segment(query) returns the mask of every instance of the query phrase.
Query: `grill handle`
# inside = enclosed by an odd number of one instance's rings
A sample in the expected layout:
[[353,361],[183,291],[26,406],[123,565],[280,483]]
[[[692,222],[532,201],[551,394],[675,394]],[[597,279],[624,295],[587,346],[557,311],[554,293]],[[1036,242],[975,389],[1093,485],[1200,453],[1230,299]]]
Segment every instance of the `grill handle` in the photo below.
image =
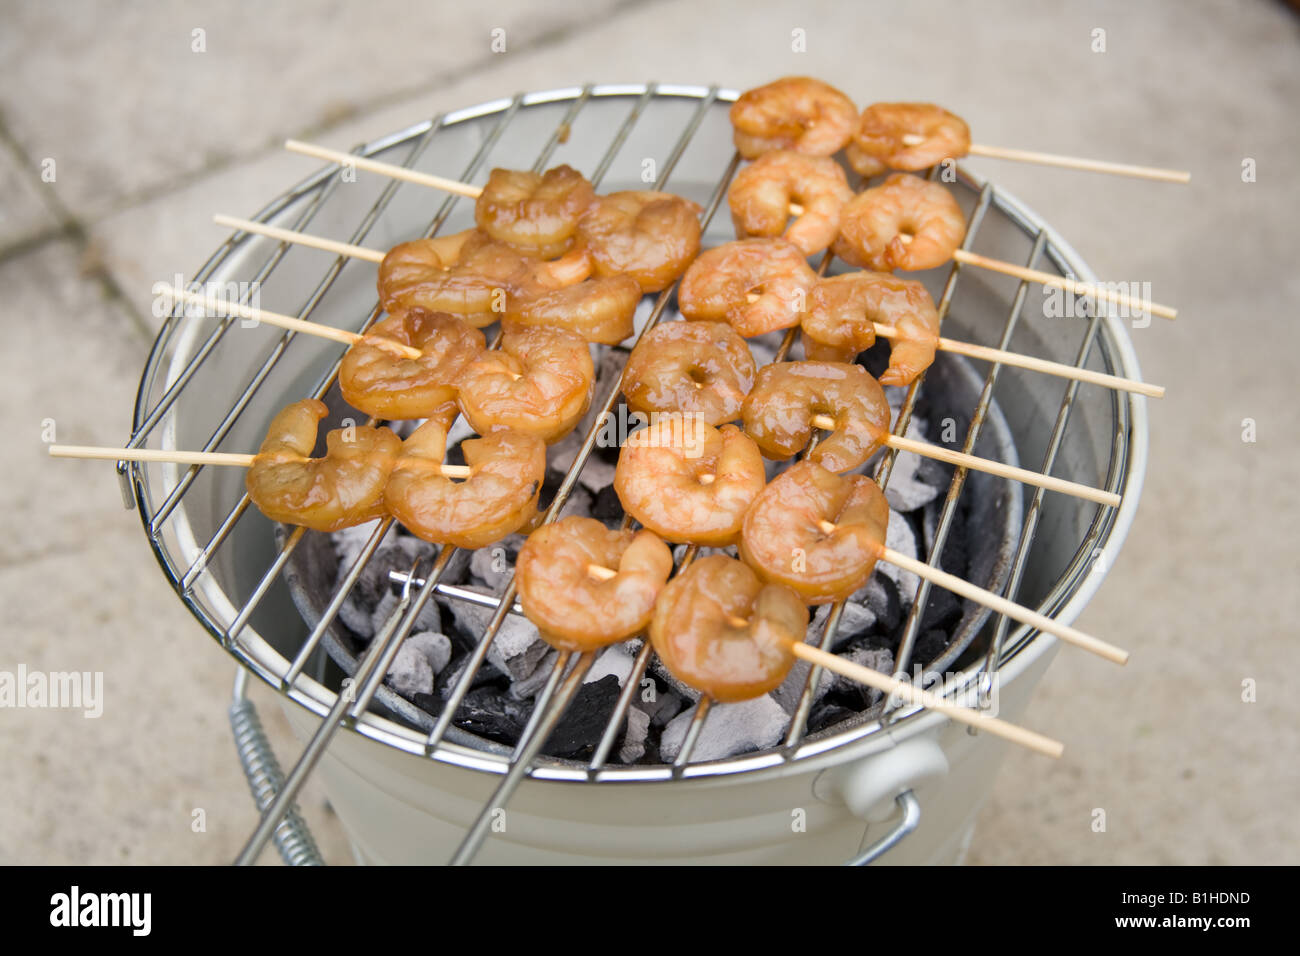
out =
[[[264,812],[284,784],[283,772],[263,728],[254,704],[246,696],[248,671],[241,666],[237,670],[229,713],[229,718],[240,762],[250,787],[259,813]],[[296,806],[291,807],[273,833],[273,841],[285,864],[291,866],[322,866],[324,862],[306,821],[300,815]]]
[[866,865],[876,860],[919,826],[922,808],[914,792],[925,783],[946,776],[949,769],[947,758],[934,737],[927,734],[910,738],[887,750],[831,770],[813,788],[826,799],[844,804],[852,814],[870,823],[882,823],[898,816],[901,810],[901,817],[891,830],[849,861],[850,865]]
[[894,828],[855,857],[848,861],[847,866],[866,866],[872,864],[881,856],[899,843],[919,826],[921,815],[921,805],[911,789],[898,794],[894,802],[902,812],[902,816]]

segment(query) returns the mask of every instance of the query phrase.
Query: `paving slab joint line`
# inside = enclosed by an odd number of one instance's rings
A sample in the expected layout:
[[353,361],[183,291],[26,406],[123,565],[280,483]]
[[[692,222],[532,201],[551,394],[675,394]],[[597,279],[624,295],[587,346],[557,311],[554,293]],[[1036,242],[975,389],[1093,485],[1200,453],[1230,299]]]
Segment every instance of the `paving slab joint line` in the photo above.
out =
[[31,175],[45,206],[60,224],[57,228],[32,235],[0,252],[0,263],[34,251],[47,244],[58,241],[71,241],[81,258],[83,278],[99,285],[105,299],[124,315],[133,330],[146,345],[154,340],[154,333],[132,305],[106,264],[98,261],[97,246],[83,223],[59,197],[57,192],[35,174],[37,164],[10,132],[0,114],[0,147],[7,149],[20,167],[20,175]]

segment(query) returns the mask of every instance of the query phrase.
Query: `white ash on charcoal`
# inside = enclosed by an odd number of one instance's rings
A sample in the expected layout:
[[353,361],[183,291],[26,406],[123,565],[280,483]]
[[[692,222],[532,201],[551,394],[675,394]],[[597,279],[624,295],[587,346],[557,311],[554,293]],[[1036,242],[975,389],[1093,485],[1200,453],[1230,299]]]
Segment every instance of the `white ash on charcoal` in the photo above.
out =
[[404,642],[404,647],[413,647],[423,654],[435,675],[441,673],[449,664],[452,654],[452,646],[449,636],[436,631],[421,631],[411,634]]
[[469,568],[471,577],[484,586],[492,593],[499,593],[507,581],[512,577],[518,553],[526,539],[525,535],[514,533],[495,543],[475,550],[471,555]]
[[[330,539],[338,559],[339,575],[340,579],[348,573],[357,558],[381,523],[383,519],[375,519],[362,524],[342,529],[331,534]],[[399,533],[398,526],[395,522],[389,529],[380,545],[381,548],[395,543]]]
[[429,661],[421,651],[404,643],[395,656],[385,677],[386,683],[399,694],[411,699],[417,694],[431,694],[433,688],[434,674]]
[[[400,604],[400,598],[391,590],[381,598],[372,611],[370,621],[371,636],[378,634],[384,626],[388,624]],[[412,632],[432,631],[439,632],[442,628],[441,614],[437,603],[431,599],[422,607],[413,624]]]
[[400,694],[412,700],[416,694],[432,694],[435,676],[446,667],[450,660],[452,651],[450,639],[441,633],[426,631],[409,636],[398,650],[385,678],[391,687]]
[[[770,695],[789,715],[793,715],[803,692],[811,666],[811,664],[801,659],[796,661],[786,678]],[[832,687],[834,675],[830,671],[822,670],[817,685],[813,692],[813,703],[819,702]],[[806,643],[814,643],[811,639]]]
[[615,677],[620,688],[624,686],[634,666],[634,655],[628,652],[624,644],[615,644],[605,648],[597,655],[584,679],[584,683],[591,683],[611,675]]
[[[618,446],[610,447],[598,440],[579,474],[578,483],[594,495],[613,484],[615,467],[617,463]],[[569,470],[585,440],[586,430],[579,426],[562,440],[548,448],[548,466],[563,474]]]
[[[652,727],[661,728],[684,709],[688,704],[682,696],[670,688],[662,687],[652,678],[643,678],[641,690],[634,699],[633,706],[642,710],[650,717]],[[644,684],[647,679],[652,681],[650,685]]]
[[[867,592],[872,583],[868,581],[868,585],[856,592],[844,604],[830,650],[837,651],[842,646],[871,630],[877,622],[879,615],[866,603],[870,598]],[[831,605],[822,605],[816,608],[808,630],[808,643],[819,646],[831,609]]]
[[[716,760],[774,746],[788,729],[791,717],[772,696],[766,694],[750,700],[713,705],[707,715],[692,754],[692,761]],[[660,740],[659,753],[663,761],[670,762],[679,754],[688,729],[698,706],[694,705],[673,719],[664,730]]]
[[[847,701],[853,710],[861,710],[877,703],[883,696],[880,691],[866,686],[841,675],[834,675],[831,685],[828,689],[828,693],[837,695],[841,702]],[[858,665],[866,667],[892,677],[894,669],[894,654],[889,648],[875,648],[862,644],[856,644],[840,652],[839,656]]]
[[558,659],[558,651],[552,649],[542,659],[531,674],[523,678],[512,681],[506,692],[512,697],[519,700],[535,698],[537,694],[545,685]]
[[[919,558],[916,536],[909,521],[899,512],[891,510],[886,536],[886,546],[909,558],[915,559]],[[916,574],[883,561],[876,564],[876,573],[881,574],[891,579],[896,587],[905,612],[910,606],[920,579]]]
[[621,763],[631,764],[641,759],[647,751],[647,742],[650,726],[650,715],[635,707],[629,707],[627,713],[623,735],[617,757]]
[[[357,581],[340,606],[339,619],[359,637],[365,640],[371,639],[397,604],[389,571],[409,572],[418,557],[425,571],[430,566],[436,553],[434,546],[416,538],[399,535],[385,538],[358,575]],[[417,625],[419,630],[440,631],[441,625],[437,606],[430,600],[423,609]],[[351,570],[351,562],[340,561],[335,586],[340,587]],[[340,547],[335,537],[336,550]]]
[[[895,457],[889,479],[885,489],[885,496],[892,510],[905,513],[922,508],[945,493],[951,477],[950,467],[910,452],[899,452]],[[907,438],[922,441],[928,441],[924,421],[913,415],[904,434]]]
[[[498,631],[487,652],[487,660],[501,672],[514,680],[523,679],[531,674],[550,648],[540,637],[536,626],[523,616],[511,613],[506,614]],[[457,629],[465,639],[476,643],[482,636],[496,612],[495,608],[474,604],[461,600],[447,599]],[[490,592],[478,587],[470,586],[466,589],[485,594]]]

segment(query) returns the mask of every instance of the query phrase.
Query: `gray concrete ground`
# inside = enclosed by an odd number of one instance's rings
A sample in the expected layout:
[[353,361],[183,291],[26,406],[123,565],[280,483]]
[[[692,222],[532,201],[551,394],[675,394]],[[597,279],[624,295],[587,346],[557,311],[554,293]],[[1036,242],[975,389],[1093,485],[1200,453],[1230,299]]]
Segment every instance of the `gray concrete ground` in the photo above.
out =
[[[1146,379],[1168,386],[1168,398],[1151,404],[1151,459],[1142,508],[1126,549],[1079,625],[1133,650],[1125,670],[1067,650],[1058,657],[1024,720],[1069,744],[1060,763],[1013,752],[979,821],[970,863],[1294,863],[1300,860],[1297,706],[1287,695],[1297,663],[1297,427],[1295,378],[1300,126],[1300,20],[1280,2],[934,3],[523,3],[44,3],[0,2],[0,301],[8,343],[0,356],[0,393],[15,434],[0,525],[0,597],[5,607],[0,669],[103,671],[106,680],[103,716],[27,708],[0,711],[0,862],[219,862],[231,859],[255,820],[224,718],[233,666],[186,612],[161,578],[134,515],[123,512],[111,466],[51,465],[43,454],[49,419],[62,443],[120,442],[155,322],[148,309],[152,281],[197,268],[222,237],[210,213],[252,211],[310,168],[276,147],[288,135],[345,147],[445,110],[524,90],[615,79],[718,83],[744,88],[790,72],[821,76],[863,101],[938,100],[968,117],[980,141],[1191,169],[1188,188],[972,160],[1055,225],[1102,276],[1150,281],[1156,298],[1180,306],[1181,318],[1133,333]],[[330,860],[347,862],[347,845],[318,788],[303,803]],[[282,756],[297,749],[264,687],[255,692]],[[1092,831],[1094,808],[1107,810],[1107,832]],[[805,30],[806,52],[791,52],[793,30]],[[506,53],[490,50],[496,28],[505,29]],[[1257,441],[1242,441],[1245,418],[1254,419]],[[1243,702],[1243,681],[1254,681],[1255,702]]]

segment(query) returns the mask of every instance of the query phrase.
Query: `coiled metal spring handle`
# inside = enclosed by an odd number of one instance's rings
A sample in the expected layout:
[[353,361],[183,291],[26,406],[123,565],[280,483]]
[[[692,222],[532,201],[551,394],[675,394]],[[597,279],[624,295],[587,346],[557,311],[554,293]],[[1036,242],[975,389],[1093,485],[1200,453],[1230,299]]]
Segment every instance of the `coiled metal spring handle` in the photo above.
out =
[[[246,696],[248,670],[239,666],[235,679],[229,718],[239,758],[259,812],[265,811],[284,784],[284,775],[263,728],[254,704]],[[294,805],[286,814],[271,837],[284,863],[290,866],[320,866],[325,864],[310,829]]]

